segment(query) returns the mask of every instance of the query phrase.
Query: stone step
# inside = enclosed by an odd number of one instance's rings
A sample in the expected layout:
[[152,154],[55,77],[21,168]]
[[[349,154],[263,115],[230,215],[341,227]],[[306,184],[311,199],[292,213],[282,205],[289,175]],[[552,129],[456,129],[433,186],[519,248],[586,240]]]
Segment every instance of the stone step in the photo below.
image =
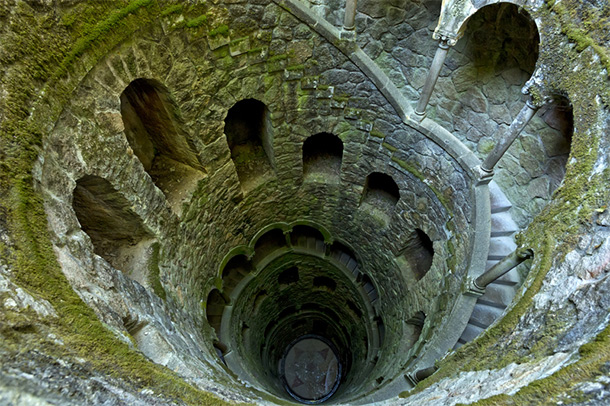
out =
[[520,230],[517,225],[512,218],[509,212],[499,212],[491,215],[491,237],[512,236],[516,232]]
[[490,202],[491,214],[496,213],[508,211],[512,206],[511,202],[507,198],[496,183],[493,180],[489,185]]
[[516,294],[514,286],[502,284],[492,283],[487,286],[485,290],[485,294],[481,296],[480,300],[483,300],[488,302],[495,303],[499,306],[506,307],[511,303],[513,298]]
[[490,243],[488,257],[489,260],[500,260],[513,252],[517,247],[512,237],[508,236],[503,236],[501,237],[494,237],[490,238]]
[[473,312],[469,321],[470,323],[482,328],[486,328],[494,322],[498,318],[502,315],[504,309],[499,308],[489,304],[477,302],[474,307]]
[[460,339],[463,343],[467,343],[467,342],[471,341],[484,331],[484,329],[475,325],[469,323],[466,327]]

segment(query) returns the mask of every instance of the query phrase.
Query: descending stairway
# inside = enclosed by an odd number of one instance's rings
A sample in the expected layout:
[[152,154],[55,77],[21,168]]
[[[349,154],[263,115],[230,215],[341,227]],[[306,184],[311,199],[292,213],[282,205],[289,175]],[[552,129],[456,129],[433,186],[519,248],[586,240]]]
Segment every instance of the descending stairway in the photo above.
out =
[[[517,267],[488,285],[484,294],[478,299],[468,323],[460,338],[453,349],[456,349],[475,338],[501,316],[512,301],[522,281]],[[514,240],[514,235],[519,229],[510,214],[511,203],[493,180],[489,185],[491,213],[491,228],[490,243],[486,267],[486,271],[517,248]]]

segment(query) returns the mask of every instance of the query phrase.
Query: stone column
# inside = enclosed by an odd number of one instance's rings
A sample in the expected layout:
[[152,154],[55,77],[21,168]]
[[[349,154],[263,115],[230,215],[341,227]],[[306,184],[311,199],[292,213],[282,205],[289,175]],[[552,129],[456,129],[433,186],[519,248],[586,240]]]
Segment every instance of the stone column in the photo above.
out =
[[357,0],[346,0],[345,12],[344,21],[344,30],[352,31],[355,27],[355,19],[357,3]]
[[524,128],[539,109],[539,106],[534,105],[531,99],[528,99],[525,105],[511,124],[507,132],[497,143],[494,148],[489,154],[481,166],[481,170],[485,173],[491,173],[497,163],[519,135]]
[[481,275],[475,280],[473,282],[476,289],[484,290],[490,283],[507,273],[527,259],[532,257],[534,253],[530,248],[522,248],[515,251],[507,256],[487,271]]
[[444,37],[439,40],[439,45],[437,49],[425,83],[421,95],[414,113],[414,118],[420,121],[425,117],[425,111],[430,99],[449,49],[448,39]]

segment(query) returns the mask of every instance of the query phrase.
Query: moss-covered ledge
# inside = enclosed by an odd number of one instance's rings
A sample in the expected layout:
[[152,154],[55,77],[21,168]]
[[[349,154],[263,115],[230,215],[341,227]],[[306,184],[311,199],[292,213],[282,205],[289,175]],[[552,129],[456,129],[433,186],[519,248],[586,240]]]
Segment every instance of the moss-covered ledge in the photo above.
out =
[[[418,384],[414,390],[401,393],[402,398],[422,391],[447,378],[455,377],[457,372],[499,369],[513,362],[521,363],[534,361],[548,355],[560,335],[569,328],[560,321],[553,322],[554,315],[547,316],[550,321],[539,328],[540,340],[530,349],[524,348],[514,334],[516,328],[523,318],[535,311],[533,303],[534,298],[552,272],[561,265],[566,254],[572,250],[583,235],[595,234],[595,217],[606,210],[610,197],[606,186],[610,177],[609,169],[599,170],[608,147],[604,132],[608,103],[607,76],[601,75],[607,66],[607,60],[602,51],[607,50],[599,45],[591,46],[593,40],[601,35],[595,25],[586,33],[580,31],[586,38],[574,35],[574,23],[564,24],[569,12],[583,14],[576,4],[561,6],[550,0],[540,11],[547,23],[543,28],[550,41],[541,45],[556,52],[546,52],[550,59],[540,61],[544,70],[545,88],[559,94],[569,95],[574,107],[575,127],[565,180],[554,194],[553,200],[518,238],[518,245],[533,247],[535,257],[521,297],[501,321],[483,333],[478,339],[469,343],[438,363],[439,370],[429,378]],[[610,329],[606,327],[594,340],[580,347],[580,359],[549,377],[533,382],[513,396],[497,395],[478,404],[537,404],[570,391],[580,382],[590,380],[600,373],[600,368],[610,360],[607,341]],[[589,67],[592,63],[598,68],[573,70],[575,65]],[[561,46],[566,40],[577,43],[575,47]]]
[[[122,389],[135,393],[146,393],[157,400],[184,404],[211,405],[229,404],[212,394],[190,385],[169,369],[151,362],[131,346],[121,341],[97,319],[94,313],[78,296],[66,280],[56,259],[47,234],[47,221],[40,197],[34,191],[31,172],[44,135],[53,125],[73,90],[92,66],[120,42],[142,27],[159,20],[173,17],[183,7],[173,2],[154,2],[150,0],[138,0],[129,2],[85,2],[70,6],[58,13],[49,12],[53,6],[41,4],[32,6],[20,1],[4,2],[0,7],[3,41],[0,63],[7,68],[0,80],[6,95],[0,106],[3,115],[0,127],[0,210],[7,221],[1,230],[7,234],[2,250],[2,261],[7,267],[14,282],[33,296],[50,302],[59,316],[55,319],[43,319],[31,311],[4,311],[0,313],[0,351],[7,360],[27,359],[41,353],[50,360],[81,365],[80,376],[107,376],[121,382]],[[192,6],[183,11],[189,21],[202,14],[202,7]]]

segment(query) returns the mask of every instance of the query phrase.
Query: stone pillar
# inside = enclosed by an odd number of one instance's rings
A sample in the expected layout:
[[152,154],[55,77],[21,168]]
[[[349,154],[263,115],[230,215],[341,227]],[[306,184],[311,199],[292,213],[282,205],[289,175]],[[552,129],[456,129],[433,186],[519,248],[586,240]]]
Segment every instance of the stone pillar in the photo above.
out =
[[492,282],[507,273],[527,259],[533,257],[533,251],[529,248],[522,248],[514,251],[499,262],[487,271],[480,275],[477,279],[473,281],[474,286],[476,289],[483,290]]
[[538,110],[539,106],[534,105],[530,98],[511,124],[507,132],[497,143],[494,148],[489,154],[481,166],[482,173],[491,173],[494,167],[521,132]]
[[346,0],[345,12],[344,21],[344,30],[352,31],[355,27],[355,19],[357,3],[357,0]]
[[449,49],[448,39],[443,37],[439,41],[439,45],[437,49],[419,100],[414,113],[414,118],[420,121],[425,117],[425,111],[430,99]]

